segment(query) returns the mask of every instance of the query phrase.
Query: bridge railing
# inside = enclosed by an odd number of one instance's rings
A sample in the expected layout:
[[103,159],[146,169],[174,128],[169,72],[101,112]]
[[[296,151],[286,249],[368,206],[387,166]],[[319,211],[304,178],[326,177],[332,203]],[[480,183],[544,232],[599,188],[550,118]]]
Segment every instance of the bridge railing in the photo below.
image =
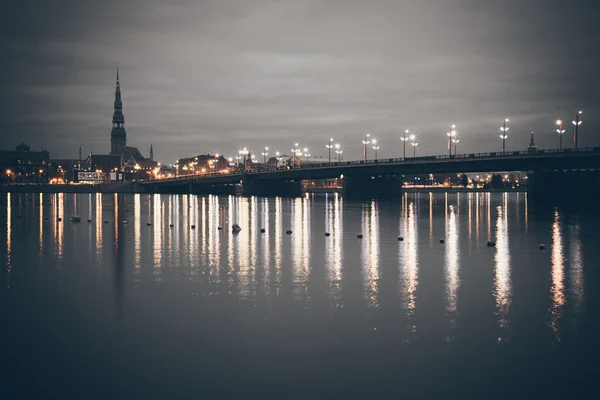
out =
[[250,175],[287,170],[326,168],[345,166],[376,165],[379,164],[415,164],[428,163],[434,161],[463,162],[469,160],[487,158],[497,159],[504,158],[527,157],[543,157],[562,154],[567,155],[586,153],[600,153],[600,147],[585,148],[549,149],[539,149],[533,152],[527,151],[488,152],[484,153],[468,153],[452,155],[439,155],[399,158],[389,158],[373,160],[363,160],[304,164],[294,167],[285,167],[274,169],[268,169],[249,172],[244,172],[201,174],[192,174],[180,175],[173,178],[163,179],[171,182],[181,180],[183,181],[193,179],[201,180],[210,177],[229,177],[236,176],[240,177],[245,174]]

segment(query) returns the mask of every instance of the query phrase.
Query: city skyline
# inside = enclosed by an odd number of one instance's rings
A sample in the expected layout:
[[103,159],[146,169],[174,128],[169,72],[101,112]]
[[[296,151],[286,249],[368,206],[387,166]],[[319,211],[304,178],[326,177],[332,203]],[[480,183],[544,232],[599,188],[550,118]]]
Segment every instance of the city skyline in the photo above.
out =
[[[283,2],[261,1],[238,3],[203,2],[195,6],[139,7],[138,2],[96,4],[83,1],[73,8],[74,19],[43,3],[9,11],[11,19],[1,21],[8,34],[0,45],[9,62],[0,66],[3,91],[0,95],[0,129],[3,133],[3,147],[12,148],[23,140],[35,149],[46,147],[54,157],[76,158],[80,145],[85,153],[109,153],[116,65],[119,61],[128,136],[146,154],[153,142],[157,160],[166,162],[202,151],[233,156],[244,146],[259,154],[265,146],[285,153],[296,141],[316,156],[327,157],[329,137],[342,146],[345,160],[362,158],[362,139],[368,131],[380,142],[379,158],[402,155],[402,134],[406,128],[418,135],[419,154],[445,154],[448,127],[454,123],[460,139],[460,152],[501,151],[500,126],[506,117],[511,119],[506,151],[526,149],[532,130],[540,148],[558,148],[559,140],[554,121],[561,118],[569,124],[579,109],[584,110],[579,147],[598,145],[600,125],[594,120],[600,109],[594,95],[600,87],[596,72],[600,63],[592,45],[600,30],[593,22],[595,4],[583,0],[568,4],[559,2],[483,4],[473,1],[451,1],[416,4],[342,2]],[[572,147],[572,125],[565,125],[564,147]],[[576,30],[562,23],[573,14],[577,15]]]

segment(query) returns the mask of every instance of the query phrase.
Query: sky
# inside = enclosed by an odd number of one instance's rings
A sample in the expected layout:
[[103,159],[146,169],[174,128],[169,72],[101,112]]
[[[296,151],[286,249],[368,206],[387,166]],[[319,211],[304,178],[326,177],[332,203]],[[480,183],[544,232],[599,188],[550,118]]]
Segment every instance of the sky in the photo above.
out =
[[47,149],[53,158],[77,158],[80,145],[84,154],[109,152],[117,61],[119,65],[128,145],[137,146],[146,157],[152,142],[156,160],[173,164],[178,157],[207,153],[234,156],[244,146],[259,155],[267,145],[271,156],[277,150],[288,155],[295,142],[314,156],[328,158],[325,146],[331,137],[344,148],[344,159],[362,158],[362,140],[367,132],[380,141],[379,158],[402,157],[402,133],[406,128],[417,135],[417,155],[446,154],[449,125],[457,124],[459,153],[501,151],[500,127],[505,117],[510,119],[506,150],[525,150],[532,130],[539,148],[557,148],[559,140],[553,121],[560,118],[567,123],[563,145],[572,147],[572,120],[578,110],[583,110],[579,146],[600,146],[600,3],[596,0],[398,0],[394,1],[296,0],[130,0],[22,0],[4,6],[0,18],[0,149],[10,149],[24,141],[34,150]]

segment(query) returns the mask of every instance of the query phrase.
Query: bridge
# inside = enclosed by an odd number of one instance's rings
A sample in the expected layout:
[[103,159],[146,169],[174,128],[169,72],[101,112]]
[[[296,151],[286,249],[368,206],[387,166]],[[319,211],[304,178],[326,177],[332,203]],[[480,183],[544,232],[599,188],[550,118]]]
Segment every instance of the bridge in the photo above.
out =
[[[600,147],[590,148],[554,150],[539,150],[535,152],[517,151],[502,153],[479,153],[415,157],[403,159],[396,158],[362,161],[335,162],[316,164],[305,164],[298,167],[252,172],[211,174],[205,175],[189,175],[173,178],[140,182],[140,186],[145,192],[206,193],[232,193],[235,185],[242,184],[243,194],[271,196],[275,195],[286,196],[301,194],[301,181],[338,178],[343,177],[344,194],[351,196],[367,195],[372,196],[396,195],[401,192],[403,175],[427,174],[519,171],[526,172],[528,176],[528,190],[531,196],[540,197],[560,197],[560,192],[568,191],[572,195],[589,195],[598,191],[600,187]],[[557,182],[562,186],[557,190]]]

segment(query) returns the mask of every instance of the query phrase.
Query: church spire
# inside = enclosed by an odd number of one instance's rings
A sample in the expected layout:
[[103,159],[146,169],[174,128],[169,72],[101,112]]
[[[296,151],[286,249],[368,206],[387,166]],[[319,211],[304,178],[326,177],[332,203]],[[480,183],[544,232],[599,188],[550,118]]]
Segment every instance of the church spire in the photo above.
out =
[[150,151],[150,160],[153,161],[154,161],[154,157],[153,146],[151,142]]
[[529,154],[530,153],[536,153],[537,151],[537,147],[535,144],[534,138],[534,134],[535,133],[531,132],[530,143],[527,150]]
[[112,119],[111,144],[111,154],[121,154],[125,151],[126,145],[126,133],[124,125],[124,116],[122,112],[123,104],[122,104],[119,72],[118,63],[117,65],[117,70],[115,94],[113,118]]

